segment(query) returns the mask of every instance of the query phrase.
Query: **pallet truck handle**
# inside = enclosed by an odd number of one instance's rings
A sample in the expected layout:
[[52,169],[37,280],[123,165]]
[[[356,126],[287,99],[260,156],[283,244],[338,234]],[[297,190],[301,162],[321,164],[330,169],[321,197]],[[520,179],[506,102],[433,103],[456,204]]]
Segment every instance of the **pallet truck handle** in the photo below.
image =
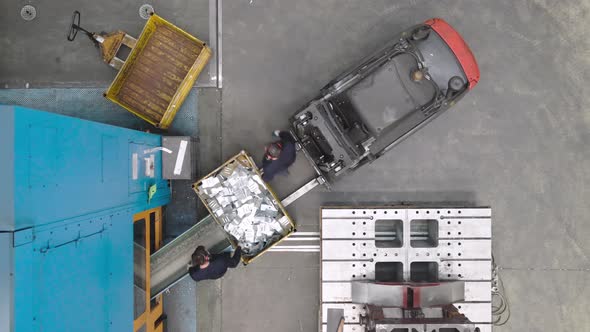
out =
[[72,19],[72,23],[70,24],[70,28],[68,33],[67,36],[67,40],[72,42],[75,38],[78,32],[78,28],[80,23],[80,12],[76,10],[73,14]]
[[70,25],[69,31],[67,35],[67,39],[68,41],[72,41],[76,38],[78,31],[82,31],[83,32],[92,40],[96,46],[97,42],[94,37],[94,34],[88,31],[80,26],[81,17],[81,13],[77,10],[76,9],[73,13],[72,18],[72,22]]

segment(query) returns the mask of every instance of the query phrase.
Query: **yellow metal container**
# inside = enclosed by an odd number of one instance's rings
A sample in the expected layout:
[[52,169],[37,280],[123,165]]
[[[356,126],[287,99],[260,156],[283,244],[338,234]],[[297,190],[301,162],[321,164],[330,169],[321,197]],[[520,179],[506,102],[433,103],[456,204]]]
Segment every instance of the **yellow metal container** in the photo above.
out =
[[155,14],[150,17],[125,62],[105,94],[106,98],[118,104],[127,110],[157,127],[164,129],[168,128],[197,78],[211,57],[211,50],[203,42],[163,19]]
[[[193,189],[199,197],[217,223],[223,228],[223,224],[222,223],[213,212],[208,205],[205,198],[199,193],[198,188],[205,179],[216,176],[227,166],[232,163],[237,162],[243,166],[252,169],[252,171],[261,176],[260,172],[250,155],[243,151],[241,152],[227,161],[219,167],[192,185]],[[269,249],[281,242],[295,231],[295,225],[292,219],[287,212],[276,194],[269,185],[265,183],[265,188],[272,196],[276,202],[282,214],[288,219],[290,227],[287,232],[282,238],[266,247],[254,256],[248,257],[242,256],[242,260],[244,264],[248,264],[259,257]],[[229,233],[225,232],[228,239],[234,248],[238,245],[235,240]]]

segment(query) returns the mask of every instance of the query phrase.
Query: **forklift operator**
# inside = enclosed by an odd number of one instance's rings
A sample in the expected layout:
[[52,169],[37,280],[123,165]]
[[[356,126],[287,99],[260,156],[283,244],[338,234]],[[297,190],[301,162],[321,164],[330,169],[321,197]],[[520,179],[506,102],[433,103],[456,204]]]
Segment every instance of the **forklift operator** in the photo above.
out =
[[275,130],[273,135],[280,138],[280,141],[274,142],[266,146],[265,150],[265,154],[262,162],[263,180],[267,182],[271,181],[274,177],[276,175],[283,172],[287,172],[287,169],[295,162],[296,156],[296,152],[295,141],[289,132]]
[[202,246],[198,246],[193,253],[191,259],[191,267],[189,267],[189,274],[193,280],[198,281],[210,279],[211,280],[220,278],[227,272],[228,268],[234,268],[239,264],[241,257],[241,248],[238,246],[233,253],[233,255],[227,252],[219,254],[212,255]]

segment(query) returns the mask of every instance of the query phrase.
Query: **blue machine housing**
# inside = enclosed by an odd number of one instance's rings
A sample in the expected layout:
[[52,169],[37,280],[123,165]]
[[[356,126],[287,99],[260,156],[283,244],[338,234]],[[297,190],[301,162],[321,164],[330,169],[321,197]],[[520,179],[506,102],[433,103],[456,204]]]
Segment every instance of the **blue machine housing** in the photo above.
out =
[[[170,199],[170,191],[167,181],[162,179],[161,152],[148,150],[161,146],[161,136],[15,106],[0,106],[0,182],[3,186],[0,194],[0,331],[132,331],[134,315],[133,298],[133,215],[138,212],[167,204]],[[148,188],[155,183],[157,192],[148,204]],[[148,165],[150,157],[154,162]]]

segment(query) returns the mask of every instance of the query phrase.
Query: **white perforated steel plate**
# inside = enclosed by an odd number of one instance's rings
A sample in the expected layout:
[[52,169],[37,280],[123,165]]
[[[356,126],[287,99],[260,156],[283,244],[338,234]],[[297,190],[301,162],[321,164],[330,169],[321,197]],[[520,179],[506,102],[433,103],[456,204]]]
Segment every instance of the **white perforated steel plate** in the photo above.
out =
[[[412,263],[437,263],[435,272],[439,281],[452,280],[465,280],[465,301],[454,305],[483,331],[491,332],[491,242],[491,208],[352,208],[324,207],[321,211],[321,267],[322,315],[323,329],[325,330],[327,308],[344,308],[346,322],[345,331],[356,332],[364,332],[364,327],[359,324],[359,317],[363,309],[362,304],[351,303],[351,280],[375,280],[375,264],[382,262],[397,262],[401,268],[400,275],[404,281],[411,281],[411,271]],[[383,223],[397,226],[383,230]],[[383,240],[395,240],[384,245]]]
[[[364,327],[359,324],[346,324],[344,327],[343,332],[365,332]],[[480,332],[492,332],[492,325],[490,324],[476,324],[475,326],[480,328]],[[327,325],[323,323],[322,328],[322,332],[327,332]]]

